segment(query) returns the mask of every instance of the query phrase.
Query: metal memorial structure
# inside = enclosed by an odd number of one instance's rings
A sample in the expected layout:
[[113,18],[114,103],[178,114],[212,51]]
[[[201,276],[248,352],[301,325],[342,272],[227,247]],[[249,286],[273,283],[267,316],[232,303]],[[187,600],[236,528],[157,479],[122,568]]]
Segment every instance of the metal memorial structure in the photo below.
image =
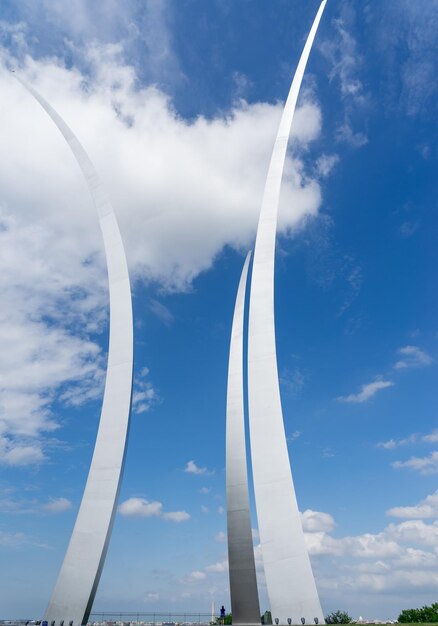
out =
[[[325,623],[306,545],[293,482],[283,420],[277,364],[274,307],[274,273],[278,207],[280,191],[290,132],[300,88],[308,59],[327,0],[323,0],[315,18],[297,67],[280,122],[269,167],[257,230],[252,269],[248,327],[248,406],[251,456],[256,508],[266,581],[272,617],[275,624]],[[237,594],[247,575],[246,571],[232,573],[230,560],[230,581],[231,597]],[[243,488],[238,501],[233,500],[234,509],[246,509],[246,493]],[[227,449],[227,473],[229,468]],[[250,611],[255,611],[255,603]]]
[[131,291],[126,257],[116,217],[93,165],[84,149],[71,130],[55,110],[29,85],[15,74],[17,79],[37,100],[56,125],[66,140],[84,176],[97,211],[104,244],[108,275],[109,291],[110,324],[108,358],[104,395],[98,431],[94,451],[82,500],[68,547],[44,619],[48,626],[79,626],[87,623],[104,563],[114,520],[124,463],[131,408],[133,368],[133,325]]
[[233,624],[260,624],[260,614],[251,526],[246,453],[243,383],[243,342],[245,297],[251,252],[246,257],[239,284],[235,305],[232,327],[230,346],[227,393],[226,428],[226,484],[228,552],[231,606]]

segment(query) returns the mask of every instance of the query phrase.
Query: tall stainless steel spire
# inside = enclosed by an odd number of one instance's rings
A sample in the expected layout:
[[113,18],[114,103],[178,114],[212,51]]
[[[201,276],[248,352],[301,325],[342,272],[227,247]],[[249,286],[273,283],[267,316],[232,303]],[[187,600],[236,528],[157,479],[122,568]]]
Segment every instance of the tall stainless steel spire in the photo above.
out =
[[260,613],[251,525],[248,486],[244,414],[243,375],[243,340],[245,295],[247,283],[248,269],[251,253],[249,251],[242,271],[236,299],[232,326],[229,361],[227,395],[226,428],[226,482],[228,554],[232,618],[233,624],[260,624]]
[[289,136],[299,91],[307,62],[320,20],[326,4],[324,0],[320,6],[302,53],[285,106],[271,158],[260,215],[255,246],[251,284],[248,349],[248,390],[251,451],[257,514],[267,588],[271,607],[272,618],[279,620],[280,624],[286,624],[289,617],[293,623],[299,623],[301,618],[312,623],[316,617],[323,624],[323,615],[306,546],[293,483],[284,429],[277,367],[274,310],[274,264],[278,206],[281,183]]
[[105,389],[98,432],[92,460],[84,493],[68,548],[44,618],[50,624],[58,626],[63,619],[64,626],[86,624],[91,610],[105,559],[114,519],[124,463],[131,405],[133,361],[133,327],[130,282],[123,244],[115,215],[93,165],[84,149],[68,126],[54,109],[30,86],[17,76],[16,77],[43,107],[66,139],[84,175],[97,210],[104,243],[108,272],[110,311],[110,332]]

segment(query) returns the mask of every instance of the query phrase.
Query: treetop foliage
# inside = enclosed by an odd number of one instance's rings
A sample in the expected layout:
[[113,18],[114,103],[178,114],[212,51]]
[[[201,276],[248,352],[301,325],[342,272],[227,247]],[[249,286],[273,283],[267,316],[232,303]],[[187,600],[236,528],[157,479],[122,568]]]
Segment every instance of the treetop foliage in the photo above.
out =
[[434,623],[438,622],[438,603],[434,603],[430,606],[424,606],[420,608],[414,609],[408,609],[402,610],[398,618],[398,622],[405,623]]

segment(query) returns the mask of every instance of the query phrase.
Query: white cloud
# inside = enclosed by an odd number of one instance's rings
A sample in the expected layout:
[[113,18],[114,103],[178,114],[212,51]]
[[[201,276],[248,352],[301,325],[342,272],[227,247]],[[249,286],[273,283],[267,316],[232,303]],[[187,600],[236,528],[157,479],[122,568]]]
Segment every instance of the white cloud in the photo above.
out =
[[24,545],[29,546],[45,549],[52,549],[49,545],[36,541],[24,533],[20,532],[12,532],[4,531],[0,530],[0,546],[8,548],[18,548]]
[[320,177],[324,177],[328,176],[339,161],[339,156],[335,154],[329,155],[324,154],[317,159],[316,166],[316,170]]
[[301,437],[303,431],[295,430],[291,435],[287,437],[287,441],[290,442],[292,442]]
[[145,595],[145,599],[148,601],[156,601],[160,599],[160,594],[156,592],[147,592]]
[[210,493],[211,492],[211,488],[203,487],[198,491],[202,494],[205,495]]
[[[225,244],[246,249],[254,235],[265,176],[282,105],[237,103],[231,111],[208,120],[199,117],[187,122],[176,113],[168,96],[155,87],[139,88],[135,70],[123,62],[123,46],[94,44],[74,50],[88,70],[84,75],[75,67],[68,68],[55,57],[36,60],[26,53],[26,36],[22,36],[22,63],[0,47],[0,87],[5,105],[0,121],[2,148],[0,159],[0,290],[2,305],[0,316],[0,435],[3,439],[2,462],[21,466],[46,460],[45,441],[59,425],[59,418],[51,411],[54,400],[75,406],[102,396],[106,358],[96,339],[107,324],[107,297],[106,274],[97,218],[74,160],[57,129],[30,95],[16,82],[6,68],[13,65],[65,117],[87,149],[109,191],[121,228],[133,280],[155,281],[167,290],[187,290],[197,275],[210,267]],[[322,200],[318,181],[310,176],[300,155],[320,132],[322,115],[317,104],[306,102],[297,113],[294,149],[287,158],[279,228],[283,234],[298,230],[307,215],[316,215]],[[134,409],[144,413],[157,398],[151,382],[135,388]],[[157,300],[152,310],[169,324],[173,315]],[[165,29],[165,18],[159,10],[153,19]]]
[[206,514],[209,512],[208,506],[207,508],[205,505],[201,505],[201,511]]
[[189,515],[186,511],[177,511],[173,512],[166,512],[162,513],[161,517],[166,520],[170,520],[176,522],[181,522],[186,521],[191,518],[190,517],[190,513]]
[[215,535],[215,541],[222,543],[226,541],[226,535],[222,530]]
[[383,442],[379,442],[376,446],[388,450],[392,450],[406,445],[413,444],[417,442],[432,443],[438,443],[438,430],[435,430],[430,433],[426,435],[422,435],[417,433],[413,433],[405,437],[398,439],[393,438]]
[[331,63],[332,67],[329,76],[330,80],[337,79],[339,82],[341,93],[344,98],[352,98],[362,103],[364,98],[363,91],[363,86],[358,77],[358,71],[362,60],[357,51],[357,42],[348,29],[344,19],[335,19],[332,22],[337,32],[338,36],[331,41],[325,41],[320,46],[322,53]]
[[408,468],[417,471],[421,474],[426,475],[438,473],[438,451],[433,451],[429,456],[423,457],[412,457],[406,461],[397,461],[392,464],[395,469]]
[[331,40],[327,40],[320,44],[321,51],[331,65],[329,79],[338,83],[344,107],[343,114],[343,120],[339,125],[337,131],[337,140],[347,143],[353,147],[358,148],[364,145],[368,142],[367,136],[362,132],[353,130],[352,117],[357,109],[363,109],[369,99],[364,90],[363,84],[359,77],[360,70],[362,63],[362,56],[358,51],[357,41],[352,34],[354,18],[354,11],[341,6],[342,17],[331,21],[336,31],[336,37]]
[[46,512],[53,513],[60,513],[71,509],[73,505],[69,499],[62,497],[58,498],[51,498],[48,503],[41,506],[41,509]]
[[158,393],[151,382],[145,379],[149,373],[149,369],[145,366],[134,379],[134,385],[132,399],[132,409],[135,414],[141,414],[149,411],[151,407],[160,402],[160,398]]
[[407,437],[399,439],[391,439],[384,442],[378,442],[377,446],[387,450],[391,450],[405,445],[411,444],[416,442],[418,437],[415,433]]
[[194,461],[190,460],[191,461],[188,461],[186,466],[184,470],[187,473],[189,473],[197,475],[201,475],[206,473],[208,468],[204,467],[198,467]]
[[162,303],[157,300],[152,298],[149,303],[148,309],[166,326],[169,327],[173,324],[174,320],[174,316],[171,312],[168,307],[167,307]]
[[158,501],[148,501],[142,498],[132,497],[120,504],[118,508],[119,513],[126,516],[137,516],[142,517],[161,516],[163,504]]
[[188,578],[188,582],[197,582],[201,580],[204,580],[207,576],[205,572],[198,570],[194,570],[196,571],[192,571]]
[[301,513],[301,519],[304,532],[317,532],[319,531],[330,532],[336,527],[334,519],[330,514],[322,512],[315,511],[308,509]]
[[284,389],[290,393],[295,394],[299,394],[305,386],[308,377],[307,374],[297,367],[293,369],[285,368],[282,373],[280,377],[280,383]]
[[9,439],[5,437],[0,437],[0,464],[8,466],[24,466],[38,464],[46,460],[46,457],[39,443],[26,444],[22,443],[18,443],[13,439]]
[[422,439],[425,442],[430,443],[434,443],[438,442],[438,431],[437,429],[427,435],[423,436]]
[[438,517],[438,490],[432,494],[427,496],[426,498],[416,505],[412,506],[396,507],[390,509],[386,512],[389,516],[402,518],[419,519],[433,518]]
[[337,398],[340,401],[348,403],[362,403],[367,401],[375,395],[379,391],[386,388],[393,386],[395,384],[391,381],[387,381],[379,379],[371,383],[366,384],[361,386],[361,390],[359,393]]
[[190,519],[190,515],[186,511],[163,512],[163,504],[158,501],[149,501],[143,498],[133,497],[128,499],[119,505],[118,510],[121,515],[133,517],[159,517],[166,520],[177,522],[181,522]]
[[224,561],[219,562],[209,565],[205,568],[207,572],[219,573],[228,571],[228,561],[226,560],[222,560]]
[[424,367],[430,365],[433,361],[433,360],[428,353],[416,346],[412,346],[408,345],[399,349],[398,352],[402,357],[395,365],[395,369],[401,369],[417,367]]

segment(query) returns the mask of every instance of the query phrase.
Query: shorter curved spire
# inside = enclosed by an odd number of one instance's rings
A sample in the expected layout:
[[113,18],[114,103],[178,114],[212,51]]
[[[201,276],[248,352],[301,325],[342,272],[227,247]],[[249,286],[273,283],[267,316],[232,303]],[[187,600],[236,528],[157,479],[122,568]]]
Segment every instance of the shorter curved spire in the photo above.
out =
[[243,373],[243,340],[245,297],[251,252],[248,252],[243,268],[236,297],[231,336],[228,375],[226,422],[226,484],[228,553],[231,605],[233,624],[260,624],[260,615],[251,524],[248,484],[244,414]]

